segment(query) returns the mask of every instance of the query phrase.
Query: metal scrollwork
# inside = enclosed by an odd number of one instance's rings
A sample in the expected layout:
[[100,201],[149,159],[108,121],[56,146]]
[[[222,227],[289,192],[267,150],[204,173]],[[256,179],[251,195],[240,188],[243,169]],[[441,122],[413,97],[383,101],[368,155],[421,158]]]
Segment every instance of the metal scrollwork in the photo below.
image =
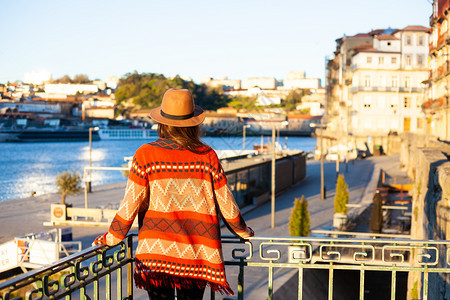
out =
[[43,291],[45,296],[50,296],[55,295],[59,290],[59,286],[60,288],[59,282],[56,280],[51,280],[50,282],[50,275],[44,275],[42,279],[42,283]]
[[246,252],[246,249],[242,248],[234,248],[232,251],[232,255],[233,259],[241,259],[250,260],[252,257],[252,252],[253,246],[251,242],[247,241],[246,240],[245,245],[249,245],[248,256],[240,255],[237,254],[237,252],[244,253]]
[[[43,295],[42,293],[42,289],[31,289],[33,290],[28,290],[25,294],[25,299],[30,300],[41,300]],[[36,297],[33,296],[37,294],[39,295]]]
[[312,248],[310,244],[305,244],[301,243],[303,244],[295,244],[289,247],[289,253],[290,257],[289,258],[289,262],[294,263],[298,263],[302,262],[303,263],[310,262],[312,258]]
[[81,261],[77,261],[75,265],[75,273],[77,280],[81,281],[85,279],[89,276],[89,269],[88,267],[84,267],[81,265]]
[[60,283],[62,287],[67,289],[68,288],[73,285],[76,281],[76,276],[74,273],[70,273],[62,276],[60,280]]
[[[390,264],[395,263],[399,263],[403,264],[405,261],[405,257],[408,253],[408,257],[411,253],[412,247],[406,246],[383,246],[382,251],[382,260],[384,263],[388,263]],[[389,254],[389,257],[393,259],[387,261],[387,254]],[[397,257],[400,261],[395,260]]]
[[105,261],[105,266],[109,267],[113,262],[115,260],[115,261],[119,262],[126,258],[126,247],[124,243],[121,243],[120,246],[120,250],[115,252],[114,254],[114,260],[113,260],[111,256],[111,259],[109,259],[110,258],[105,256],[105,260],[107,257],[109,261]]
[[[423,266],[434,266],[438,264],[439,255],[439,251],[437,247],[425,247],[420,249],[428,253],[418,253],[416,257],[416,263]],[[433,259],[434,257],[434,260],[425,262],[424,259],[428,259],[429,260]]]
[[89,269],[92,273],[96,274],[100,272],[103,268],[103,262],[101,261],[93,261],[95,262],[91,262],[90,265]]
[[[280,250],[276,249],[272,249],[266,250],[264,252],[264,246],[268,246],[281,245],[280,243],[275,244],[270,242],[262,242],[260,245],[260,257],[262,260],[277,261],[280,259],[281,255],[281,254]],[[276,256],[274,257],[265,257],[265,254],[276,254]]]

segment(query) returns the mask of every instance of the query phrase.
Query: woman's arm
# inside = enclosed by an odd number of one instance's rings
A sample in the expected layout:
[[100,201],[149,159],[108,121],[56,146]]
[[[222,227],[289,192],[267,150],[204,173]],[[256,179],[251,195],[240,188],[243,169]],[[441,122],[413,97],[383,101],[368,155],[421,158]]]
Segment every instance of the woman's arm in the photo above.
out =
[[227,180],[223,169],[216,155],[214,155],[212,159],[212,166],[216,166],[211,171],[215,197],[219,211],[219,213],[230,230],[237,235],[243,238],[247,238],[253,236],[254,234],[253,230],[247,226],[241,214],[238,206],[227,184]]

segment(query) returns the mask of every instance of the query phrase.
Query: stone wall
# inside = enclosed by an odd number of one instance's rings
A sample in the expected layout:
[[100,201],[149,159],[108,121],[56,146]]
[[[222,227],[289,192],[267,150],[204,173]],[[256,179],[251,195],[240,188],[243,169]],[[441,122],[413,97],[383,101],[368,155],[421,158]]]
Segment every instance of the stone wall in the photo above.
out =
[[[411,239],[424,240],[446,240],[450,239],[450,223],[447,216],[450,209],[450,163],[449,159],[450,151],[450,145],[430,137],[412,134],[403,134],[402,138],[400,159],[402,164],[405,168],[409,177],[413,180],[414,184],[412,203]],[[450,287],[448,278],[442,276],[433,286],[429,286],[429,299],[450,299]],[[423,288],[422,283],[422,278],[418,274],[411,273],[408,279],[408,299],[414,299],[414,295],[410,294],[415,284],[419,287],[419,291]],[[439,262],[441,267],[448,267],[446,261]],[[413,256],[419,254],[413,252]],[[445,249],[439,250],[446,251]]]

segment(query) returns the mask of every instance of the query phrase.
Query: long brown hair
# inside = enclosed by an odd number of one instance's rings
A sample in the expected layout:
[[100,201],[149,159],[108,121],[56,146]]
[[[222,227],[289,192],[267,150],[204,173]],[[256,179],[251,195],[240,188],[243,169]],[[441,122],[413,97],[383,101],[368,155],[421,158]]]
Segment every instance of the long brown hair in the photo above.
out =
[[[203,153],[209,151],[210,147],[205,144],[200,138],[201,130],[199,125],[191,127],[177,127],[164,124],[158,122],[158,134],[160,138],[166,138],[171,140],[179,144],[186,149],[195,153]],[[206,149],[197,150],[201,147],[206,147]]]

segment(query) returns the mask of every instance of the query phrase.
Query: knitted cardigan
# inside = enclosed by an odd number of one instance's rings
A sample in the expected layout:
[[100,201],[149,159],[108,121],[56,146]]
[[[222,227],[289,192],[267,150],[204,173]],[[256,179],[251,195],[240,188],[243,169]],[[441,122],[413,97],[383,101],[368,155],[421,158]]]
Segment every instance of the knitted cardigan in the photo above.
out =
[[219,216],[221,216],[231,230],[240,237],[246,238],[251,235],[251,231],[246,225],[228,186],[224,171],[214,150],[208,147],[197,149],[203,152],[197,154],[185,149],[180,145],[168,139],[159,139],[154,142],[141,146],[134,155],[124,198],[106,236],[106,244],[113,245],[124,239],[137,215],[139,223],[138,244],[136,252],[135,269],[135,282],[138,288],[149,289],[153,286],[168,286],[189,288],[193,286],[205,287],[209,285],[213,290],[228,294],[233,294],[225,276],[225,270],[222,252]]

